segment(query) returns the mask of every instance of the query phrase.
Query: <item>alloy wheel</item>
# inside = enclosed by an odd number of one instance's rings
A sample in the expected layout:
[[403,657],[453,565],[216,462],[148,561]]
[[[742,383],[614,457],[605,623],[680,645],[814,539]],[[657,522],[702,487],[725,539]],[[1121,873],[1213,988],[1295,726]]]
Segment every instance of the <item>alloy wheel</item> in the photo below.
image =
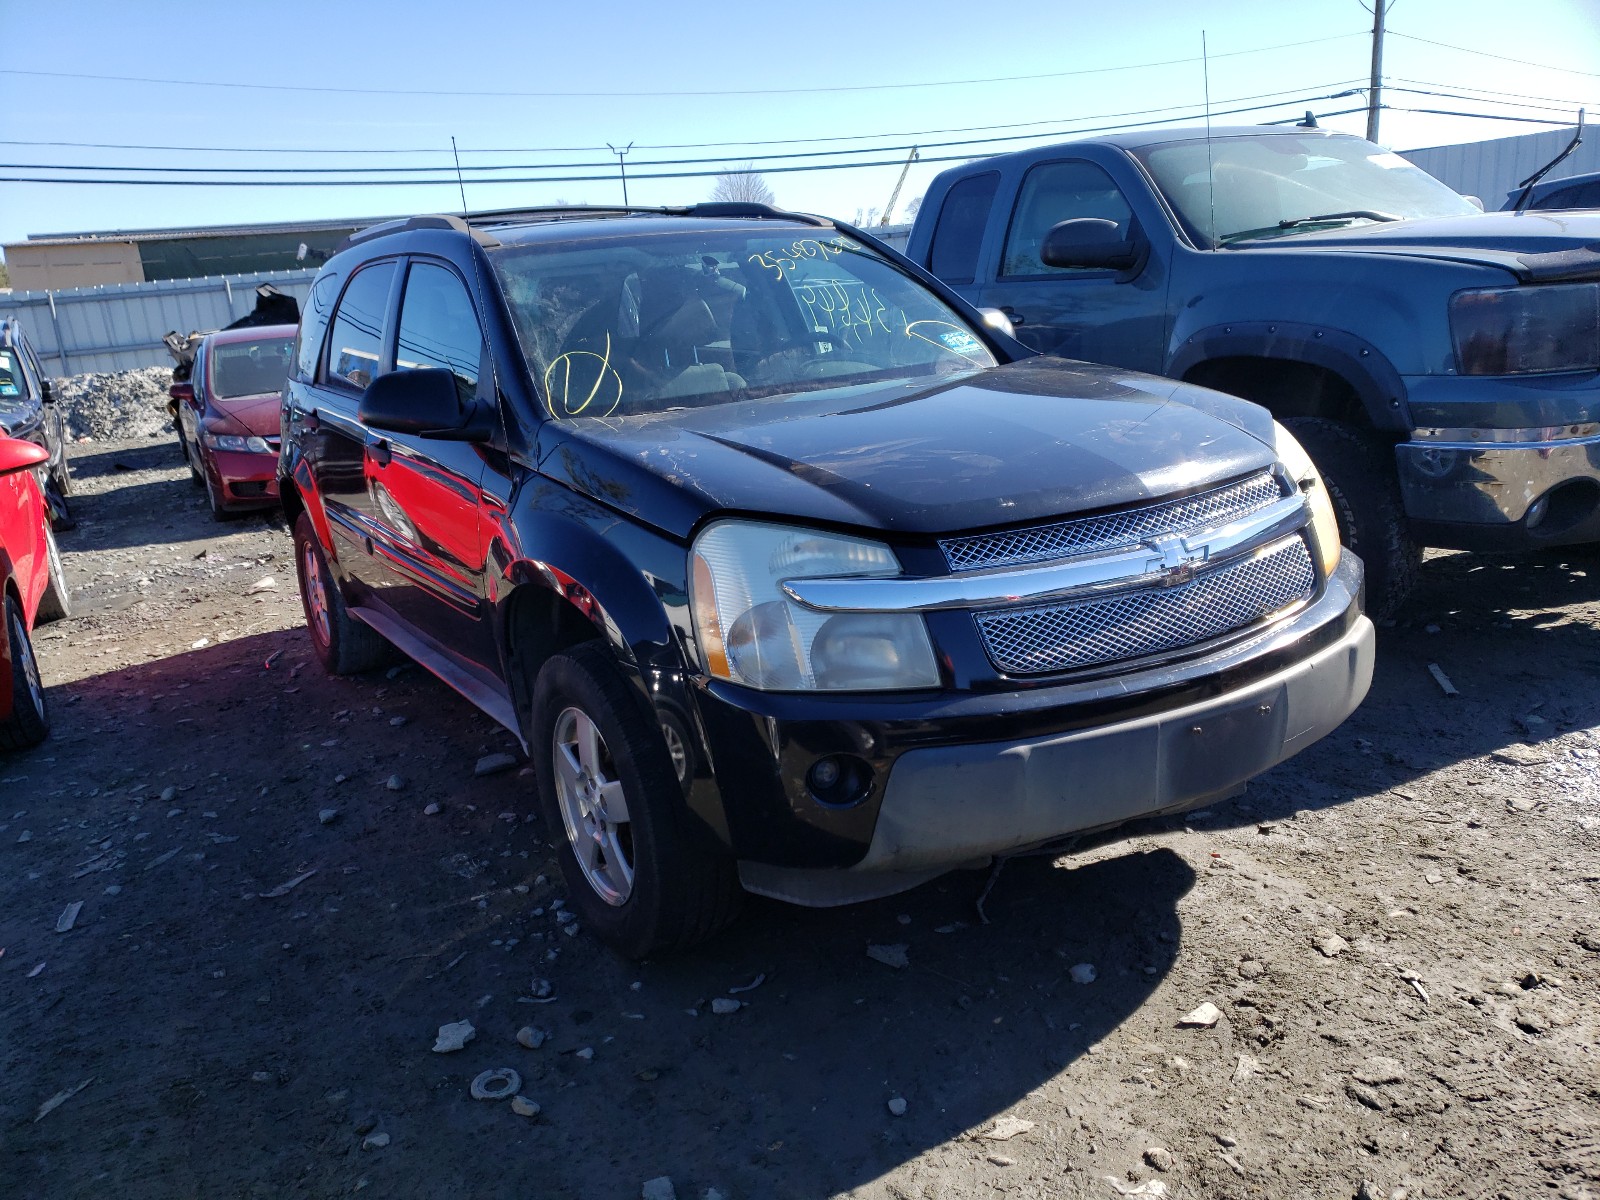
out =
[[301,552],[307,611],[315,634],[320,642],[326,645],[331,641],[331,622],[327,589],[328,584],[324,577],[320,557],[315,546],[308,542],[302,548]]
[[631,822],[625,791],[609,749],[595,722],[579,708],[569,706],[557,716],[552,735],[552,757],[557,798],[565,830],[580,869],[598,897],[614,907],[623,905],[633,892],[635,874]]

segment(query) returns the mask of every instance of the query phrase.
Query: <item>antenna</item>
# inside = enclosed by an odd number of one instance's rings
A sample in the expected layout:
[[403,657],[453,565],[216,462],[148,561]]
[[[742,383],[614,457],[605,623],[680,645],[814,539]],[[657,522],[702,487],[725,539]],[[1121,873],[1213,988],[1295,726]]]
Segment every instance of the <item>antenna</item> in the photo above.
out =
[[455,137],[452,134],[451,139],[452,151],[461,199],[463,221],[468,220],[469,212],[464,187],[464,181]]
[[1202,53],[1208,184],[1209,210],[1209,232],[1213,250],[1219,246],[1215,216],[1215,186],[1209,84],[1209,64],[1206,31],[1202,30]]

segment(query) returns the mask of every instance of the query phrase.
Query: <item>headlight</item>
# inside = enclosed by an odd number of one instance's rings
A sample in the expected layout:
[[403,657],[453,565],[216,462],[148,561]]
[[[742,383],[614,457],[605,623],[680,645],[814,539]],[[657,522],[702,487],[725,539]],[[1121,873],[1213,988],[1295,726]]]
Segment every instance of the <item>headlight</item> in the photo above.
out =
[[1600,369],[1600,284],[1581,284],[1476,290],[1457,293],[1450,301],[1450,319],[1459,372],[1464,375],[1499,375]]
[[1336,515],[1331,498],[1318,470],[1307,453],[1284,426],[1274,421],[1275,447],[1279,459],[1306,499],[1311,515],[1311,530],[1324,577],[1330,576],[1338,565],[1341,548]]
[[264,438],[253,436],[248,437],[224,434],[214,434],[208,431],[201,435],[206,445],[213,449],[232,452],[246,452],[265,453],[271,450]]
[[695,541],[690,553],[690,601],[702,666],[712,676],[766,691],[918,689],[936,687],[940,679],[924,621],[918,614],[826,613],[796,603],[780,588],[783,580],[843,576],[896,576],[902,569],[887,545],[809,530],[728,519],[708,526]]

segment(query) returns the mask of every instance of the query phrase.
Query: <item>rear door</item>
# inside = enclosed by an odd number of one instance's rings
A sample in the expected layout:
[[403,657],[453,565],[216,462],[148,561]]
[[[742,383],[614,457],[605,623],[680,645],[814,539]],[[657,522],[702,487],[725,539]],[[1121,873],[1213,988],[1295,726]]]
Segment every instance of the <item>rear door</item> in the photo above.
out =
[[[367,430],[363,471],[368,507],[364,514],[372,545],[373,587],[400,619],[478,667],[498,669],[485,602],[485,563],[479,525],[485,460],[478,446],[471,443]],[[463,398],[490,405],[494,400],[491,374],[485,367],[485,342],[468,286],[452,265],[442,260],[415,256],[405,267],[403,290],[398,307],[394,370],[444,367],[453,373]]]
[[310,467],[332,539],[337,568],[346,579],[368,587],[382,580],[372,563],[374,527],[366,473],[366,432],[356,417],[360,396],[372,379],[385,367],[386,332],[399,274],[399,260],[389,259],[366,264],[351,275],[337,302],[315,382],[298,401],[299,412],[290,415],[301,427],[310,427]]
[[1023,178],[993,278],[978,289],[977,304],[1002,309],[1014,323],[1018,339],[1037,351],[1160,373],[1163,366],[1166,322],[1167,272],[1161,257],[1152,253],[1132,280],[1113,270],[1049,267],[1040,260],[1040,248],[1047,232],[1058,222],[1079,217],[1113,220],[1126,236],[1137,233],[1135,215],[1120,187],[1100,165],[1079,158],[1036,163]]

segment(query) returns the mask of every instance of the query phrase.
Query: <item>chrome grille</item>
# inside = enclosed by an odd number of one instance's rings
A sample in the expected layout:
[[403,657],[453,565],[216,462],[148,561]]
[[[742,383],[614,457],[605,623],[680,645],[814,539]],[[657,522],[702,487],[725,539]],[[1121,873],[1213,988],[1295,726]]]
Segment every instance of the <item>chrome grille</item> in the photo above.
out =
[[1223,525],[1262,509],[1283,498],[1284,493],[1273,473],[1266,472],[1200,494],[1103,515],[1066,520],[1043,526],[941,541],[940,546],[952,571],[958,572],[1056,560],[1135,545],[1153,536],[1186,534]]
[[975,614],[975,619],[991,660],[1004,673],[1023,675],[1076,669],[1145,656],[1202,642],[1239,629],[1306,599],[1317,581],[1305,537],[1299,535],[1263,553],[1205,571],[1187,585],[1122,592],[1089,600]]

